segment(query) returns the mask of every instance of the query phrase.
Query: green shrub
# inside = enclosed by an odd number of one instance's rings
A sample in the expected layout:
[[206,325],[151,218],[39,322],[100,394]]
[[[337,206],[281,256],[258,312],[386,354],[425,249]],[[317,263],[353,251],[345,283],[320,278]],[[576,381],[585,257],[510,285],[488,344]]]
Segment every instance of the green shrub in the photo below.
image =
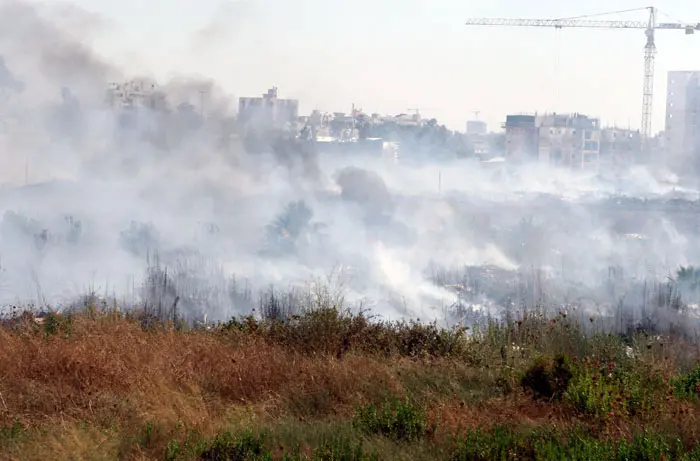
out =
[[551,362],[540,358],[527,370],[521,380],[521,384],[524,389],[532,392],[534,398],[561,399],[566,391],[573,376],[569,363],[566,357],[558,355]]
[[659,410],[663,400],[661,396],[666,388],[662,378],[653,374],[651,370],[640,365],[634,371],[619,369],[614,362],[602,363],[589,361],[577,369],[568,387],[566,395],[568,400],[579,412],[600,417],[613,413],[619,416],[634,416],[642,414],[650,415]]
[[70,336],[73,324],[73,318],[71,314],[63,315],[52,312],[45,317],[42,327],[46,337],[57,335],[61,332],[67,338]]
[[0,426],[0,448],[8,446],[13,443],[18,441],[22,436],[25,430],[23,426],[19,421],[15,420],[13,424],[8,426]]
[[534,447],[528,442],[526,438],[510,429],[501,427],[497,427],[490,433],[479,430],[470,430],[464,440],[458,443],[458,447],[455,452],[452,458],[455,461],[484,461],[514,459],[532,459],[534,455]]
[[685,374],[673,380],[672,383],[675,395],[681,398],[693,401],[697,400],[700,395],[700,366],[697,366],[696,368]]
[[[319,447],[314,449],[312,457],[313,461],[372,461],[380,459],[376,454],[369,454],[364,451],[361,443],[355,443],[344,438],[337,438],[328,442]],[[295,457],[286,456],[285,459],[289,461],[295,461],[302,458],[298,455]]]
[[234,436],[229,432],[225,432],[216,436],[201,454],[199,458],[203,461],[235,461],[258,460],[268,460],[272,461],[273,457],[270,451],[266,449],[261,436],[256,436],[250,432],[246,432],[238,436]]
[[425,411],[407,399],[403,401],[398,400],[385,402],[379,409],[371,403],[358,408],[353,422],[354,427],[370,435],[380,435],[392,438],[396,440],[412,440],[420,438],[426,435],[428,427]]
[[229,432],[222,432],[211,440],[200,439],[196,441],[191,437],[183,443],[173,440],[166,446],[165,461],[173,461],[197,458],[201,460],[212,461],[269,461],[276,459],[283,461],[373,461],[379,459],[377,455],[366,453],[361,443],[356,443],[344,437],[335,437],[321,442],[318,446],[314,447],[310,456],[303,454],[298,446],[290,451],[283,449],[275,455],[268,444],[270,438],[267,432],[256,436],[250,432],[244,432],[235,436]]
[[629,441],[623,440],[619,442],[604,441],[581,429],[563,432],[536,430],[529,432],[519,432],[511,428],[499,427],[490,432],[478,431],[470,431],[464,439],[459,442],[452,457],[453,461],[522,460],[560,460],[601,461],[618,460],[622,461],[633,460],[694,460],[700,451],[686,452],[681,441],[656,434],[640,434]]

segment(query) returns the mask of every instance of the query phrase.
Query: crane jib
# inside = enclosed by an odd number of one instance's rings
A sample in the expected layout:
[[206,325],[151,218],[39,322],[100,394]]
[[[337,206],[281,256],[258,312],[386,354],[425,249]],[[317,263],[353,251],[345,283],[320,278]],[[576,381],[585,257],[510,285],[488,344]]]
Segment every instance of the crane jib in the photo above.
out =
[[[578,28],[626,29],[645,29],[649,28],[648,22],[634,21],[602,21],[580,20],[535,19],[482,18],[468,19],[465,25],[480,26],[505,26],[528,27],[548,27],[563,28],[567,27]],[[700,30],[700,23],[694,25],[690,24],[672,23],[662,23],[654,25],[653,29],[678,30]]]
[[[660,23],[656,22],[657,14],[657,9],[653,7],[626,10],[600,14],[558,19],[529,19],[507,18],[472,18],[467,20],[466,25],[471,26],[485,26],[552,27],[556,29],[571,28],[616,29],[643,29],[647,40],[644,49],[644,82],[642,108],[641,134],[644,141],[644,150],[647,155],[649,151],[649,141],[652,131],[653,83],[654,79],[654,63],[656,51],[655,38],[655,30],[684,30],[686,35],[694,34],[695,30],[700,31],[700,23],[693,24],[671,23]],[[601,16],[605,14],[616,14],[644,9],[649,11],[649,21],[595,20],[590,18],[596,16]]]

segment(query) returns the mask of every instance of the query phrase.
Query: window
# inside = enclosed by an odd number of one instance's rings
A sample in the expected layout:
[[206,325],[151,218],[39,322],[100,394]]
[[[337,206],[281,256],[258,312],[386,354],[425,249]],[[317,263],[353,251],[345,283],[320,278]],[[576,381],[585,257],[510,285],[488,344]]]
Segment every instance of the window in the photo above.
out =
[[590,140],[592,135],[592,133],[590,131],[586,130],[585,133],[585,138],[586,140]]
[[584,150],[589,151],[597,151],[598,149],[598,142],[596,141],[588,141],[584,143]]

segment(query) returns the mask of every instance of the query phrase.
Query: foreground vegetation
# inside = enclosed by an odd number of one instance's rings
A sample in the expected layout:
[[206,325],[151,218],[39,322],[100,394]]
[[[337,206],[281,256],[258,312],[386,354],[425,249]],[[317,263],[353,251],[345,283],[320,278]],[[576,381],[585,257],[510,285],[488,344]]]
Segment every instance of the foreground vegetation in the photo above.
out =
[[525,312],[507,324],[495,322],[474,331],[468,328],[441,329],[431,324],[377,322],[330,305],[319,305],[299,315],[238,318],[224,324],[199,328],[148,319],[143,312],[124,313],[91,305],[76,313],[48,315],[39,322],[29,313],[6,319],[0,328],[0,459],[101,459],[232,460],[303,459],[326,460],[402,459],[490,460],[495,459],[700,459],[700,343],[681,334],[653,335],[640,331],[624,335],[595,332],[595,317],[585,328],[564,313],[551,317]]

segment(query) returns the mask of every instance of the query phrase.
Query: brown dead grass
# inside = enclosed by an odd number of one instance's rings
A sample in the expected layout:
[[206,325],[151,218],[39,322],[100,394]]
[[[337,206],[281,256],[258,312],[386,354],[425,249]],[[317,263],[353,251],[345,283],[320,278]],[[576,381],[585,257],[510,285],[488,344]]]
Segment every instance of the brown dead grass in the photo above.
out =
[[96,321],[77,319],[68,338],[58,335],[46,337],[42,332],[12,332],[0,328],[0,424],[11,424],[15,419],[27,426],[58,420],[83,420],[108,424],[110,420],[156,420],[168,423],[183,421],[194,423],[224,418],[230,407],[252,405],[272,418],[287,413],[309,416],[309,409],[314,410],[311,416],[350,415],[358,401],[375,397],[377,393],[399,394],[402,388],[399,378],[388,360],[348,354],[341,360],[330,356],[306,355],[253,338],[234,339],[205,332],[144,331],[136,324],[124,320]]
[[571,409],[565,405],[554,402],[535,401],[530,396],[520,393],[511,396],[494,398],[471,405],[464,402],[450,402],[437,410],[440,416],[440,424],[438,428],[440,435],[449,437],[455,434],[473,429],[497,426],[509,426],[514,424],[533,427],[545,425],[567,428],[575,426],[579,421]]
[[[274,342],[263,336],[236,331],[223,332],[159,330],[145,332],[138,323],[121,317],[76,315],[66,335],[62,329],[50,336],[31,322],[16,328],[0,328],[0,426],[11,426],[16,420],[35,433],[22,444],[21,453],[7,452],[8,459],[45,459],[46,453],[55,453],[55,459],[162,459],[165,444],[193,431],[210,438],[224,427],[231,430],[274,425],[281,421],[316,422],[348,421],[359,403],[380,402],[389,397],[409,394],[430,407],[429,418],[438,420],[436,439],[446,441],[461,431],[500,425],[551,426],[564,429],[583,424],[614,435],[627,436],[639,429],[638,422],[611,418],[603,423],[582,417],[562,402],[536,401],[516,388],[509,396],[497,396],[497,367],[476,368],[460,357],[411,358],[403,355],[388,356],[352,350],[342,354],[313,352]],[[700,406],[670,399],[655,422],[657,429],[669,429],[691,442],[700,440]],[[655,373],[668,378],[678,370],[676,361],[664,358],[659,350],[660,361],[652,360]],[[160,429],[147,446],[132,442],[148,423],[157,423]],[[662,352],[673,356],[684,351],[668,347]]]

